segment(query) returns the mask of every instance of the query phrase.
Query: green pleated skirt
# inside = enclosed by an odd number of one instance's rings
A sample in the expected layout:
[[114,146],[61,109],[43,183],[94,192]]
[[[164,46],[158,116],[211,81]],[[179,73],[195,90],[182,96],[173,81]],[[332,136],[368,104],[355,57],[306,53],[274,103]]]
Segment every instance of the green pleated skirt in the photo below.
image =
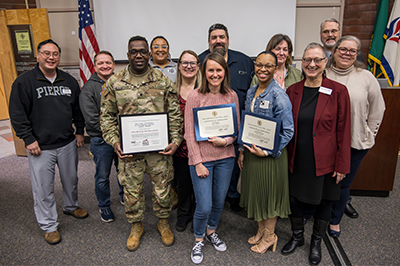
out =
[[244,156],[243,168],[241,176],[241,190],[240,205],[246,209],[248,214],[248,217],[258,221],[278,216],[282,218],[287,218],[290,213],[288,170],[288,160],[286,147],[284,148],[280,157],[276,159],[270,156],[266,157],[261,157],[251,154],[246,148]]

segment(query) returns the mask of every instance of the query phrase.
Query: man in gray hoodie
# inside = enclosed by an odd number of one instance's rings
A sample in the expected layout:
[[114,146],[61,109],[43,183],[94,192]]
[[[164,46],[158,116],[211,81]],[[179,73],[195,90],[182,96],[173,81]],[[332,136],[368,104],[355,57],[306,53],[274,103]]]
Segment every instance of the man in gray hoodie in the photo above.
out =
[[[95,191],[98,202],[99,210],[101,216],[101,220],[105,222],[111,222],[115,219],[111,209],[109,177],[113,161],[118,171],[118,157],[113,147],[106,143],[102,137],[102,133],[100,127],[100,116],[101,95],[103,87],[108,78],[112,76],[115,68],[115,64],[114,59],[111,53],[107,51],[101,51],[95,55],[94,60],[95,73],[90,78],[87,83],[83,86],[80,96],[80,106],[86,122],[86,131],[90,137],[90,150],[93,155],[93,158],[96,165],[95,182]],[[118,181],[119,189],[119,194],[121,198],[121,202],[123,205],[123,188]]]

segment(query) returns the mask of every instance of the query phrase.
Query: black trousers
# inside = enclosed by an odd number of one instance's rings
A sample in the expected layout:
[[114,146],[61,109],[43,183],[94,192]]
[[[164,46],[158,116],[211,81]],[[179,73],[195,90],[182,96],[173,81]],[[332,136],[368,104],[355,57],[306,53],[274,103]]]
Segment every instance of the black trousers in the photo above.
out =
[[174,178],[176,182],[176,187],[178,196],[178,200],[177,215],[178,222],[188,223],[192,221],[195,208],[195,199],[193,187],[187,158],[177,156],[173,156],[173,161],[175,170],[175,174]]
[[292,214],[289,216],[297,218],[303,218],[307,208],[307,210],[311,209],[315,209],[314,213],[313,215],[315,219],[317,219],[325,221],[329,221],[330,219],[332,205],[332,201],[330,200],[321,200],[320,204],[318,205],[313,205],[299,201],[297,198],[291,196],[290,199],[290,205]]

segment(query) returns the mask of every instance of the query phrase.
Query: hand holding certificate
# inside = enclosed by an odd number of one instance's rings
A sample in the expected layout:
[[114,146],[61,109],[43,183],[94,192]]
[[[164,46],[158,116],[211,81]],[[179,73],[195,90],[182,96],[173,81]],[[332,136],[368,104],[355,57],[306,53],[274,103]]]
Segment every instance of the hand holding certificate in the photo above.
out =
[[236,136],[238,127],[237,122],[236,104],[232,103],[233,104],[228,104],[211,106],[203,107],[193,108],[193,112],[195,132],[197,141],[202,141],[207,140],[211,137],[221,137]]
[[153,113],[149,114],[120,115],[120,131],[122,146],[123,155],[129,154],[150,152],[163,151],[169,145],[168,124],[168,113]]
[[243,144],[250,146],[254,144],[262,149],[276,153],[279,148],[280,138],[279,134],[281,127],[281,120],[272,118],[257,114],[255,114],[250,112],[244,111],[242,113],[241,125],[239,133],[238,143]]

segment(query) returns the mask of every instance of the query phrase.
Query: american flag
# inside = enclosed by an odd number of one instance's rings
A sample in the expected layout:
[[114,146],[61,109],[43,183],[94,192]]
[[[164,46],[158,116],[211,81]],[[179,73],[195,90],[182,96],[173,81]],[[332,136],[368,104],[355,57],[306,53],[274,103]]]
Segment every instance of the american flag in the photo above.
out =
[[85,84],[92,74],[95,72],[93,59],[94,55],[100,51],[95,34],[94,25],[92,15],[90,8],[89,0],[78,0],[79,8],[79,40],[80,38],[79,47],[80,71],[81,85]]

